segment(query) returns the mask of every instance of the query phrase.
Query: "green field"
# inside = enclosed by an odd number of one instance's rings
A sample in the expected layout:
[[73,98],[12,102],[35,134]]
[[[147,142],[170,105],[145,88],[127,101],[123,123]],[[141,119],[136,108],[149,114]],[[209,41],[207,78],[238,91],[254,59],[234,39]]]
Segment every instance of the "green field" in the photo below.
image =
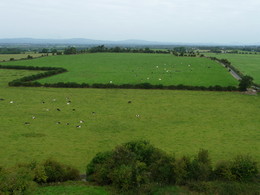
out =
[[111,194],[107,192],[104,187],[94,186],[88,186],[83,184],[81,185],[77,184],[79,185],[62,185],[54,186],[40,187],[33,193],[36,195],[76,195],[106,195]]
[[[169,90],[159,90],[85,89],[75,89],[7,87],[8,74],[11,80],[21,74],[31,74],[31,72],[11,70],[1,70],[0,85],[0,98],[5,98],[0,103],[0,135],[0,165],[9,167],[19,162],[27,162],[34,159],[39,161],[47,158],[52,157],[64,163],[74,165],[84,174],[86,165],[98,152],[112,149],[117,145],[135,139],[146,139],[156,146],[168,152],[173,152],[178,156],[184,154],[195,154],[201,148],[208,149],[214,162],[221,159],[229,159],[239,153],[248,153],[260,160],[259,144],[260,114],[260,97],[228,92],[173,91]],[[30,125],[25,125],[24,122],[30,122]],[[68,99],[70,100],[71,104],[67,105]],[[79,124],[82,128],[75,128]],[[80,120],[86,121],[81,124]]]
[[258,54],[221,54],[207,53],[203,53],[207,56],[216,57],[220,59],[228,59],[232,64],[235,67],[239,70],[245,75],[249,75],[253,77],[255,83],[260,84],[260,55]]
[[15,58],[13,59],[17,60],[24,58],[27,58],[28,54],[29,55],[33,57],[38,57],[42,56],[42,54],[36,53],[37,54],[33,53],[28,53],[24,54],[0,54],[0,61],[5,61],[3,60],[8,61],[11,59],[9,58]]
[[98,53],[93,54],[89,54],[62,56],[50,56],[46,58],[41,58],[32,60],[1,63],[1,64],[14,65],[43,66],[47,66],[62,67],[66,68],[69,72],[39,80],[43,83],[72,82],[82,83],[84,82],[89,84],[98,83],[129,84],[135,84],[148,82],[152,84],[175,85],[181,84],[185,85],[200,86],[220,85],[221,86],[237,86],[238,82],[229,74],[228,70],[223,67],[216,62],[205,58],[177,57],[166,54],[150,54]]

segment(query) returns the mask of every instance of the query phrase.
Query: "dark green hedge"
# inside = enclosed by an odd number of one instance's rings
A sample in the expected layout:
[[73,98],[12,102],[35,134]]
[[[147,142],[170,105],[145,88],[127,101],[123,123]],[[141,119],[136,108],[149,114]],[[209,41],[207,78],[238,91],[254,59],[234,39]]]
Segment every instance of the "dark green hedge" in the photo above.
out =
[[72,82],[68,82],[48,83],[43,84],[36,81],[37,80],[47,77],[63,73],[63,72],[67,72],[67,70],[63,68],[51,67],[44,67],[24,66],[20,66],[14,65],[12,66],[0,65],[0,68],[4,69],[8,69],[31,70],[40,70],[45,71],[47,72],[36,74],[37,75],[26,76],[9,82],[9,86],[14,86],[37,87],[45,87],[68,88],[108,88],[131,89],[153,89],[184,90],[191,90],[214,91],[238,91],[238,87],[231,86],[223,87],[218,85],[206,87],[204,86],[197,86],[181,85],[183,84],[177,85],[173,85],[165,86],[160,84],[156,85],[153,85],[149,83],[129,84],[109,84],[95,83],[91,85],[86,83],[79,84],[79,83]]

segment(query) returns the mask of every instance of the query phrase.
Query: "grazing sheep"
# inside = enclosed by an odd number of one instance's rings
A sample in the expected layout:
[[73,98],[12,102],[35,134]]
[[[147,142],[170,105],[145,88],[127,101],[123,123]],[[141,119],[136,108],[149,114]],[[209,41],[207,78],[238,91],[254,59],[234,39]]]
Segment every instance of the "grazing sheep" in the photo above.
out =
[[32,119],[36,119],[36,117],[34,116],[32,116]]
[[49,111],[51,109],[46,109],[46,111]]
[[58,107],[57,110],[57,111],[61,111]]
[[76,128],[81,128],[81,125],[77,125],[79,126],[76,126]]
[[109,82],[112,83],[112,81]]
[[67,105],[70,105],[70,102],[67,102]]
[[60,124],[62,123],[58,121],[56,124]]
[[56,101],[56,99],[53,99],[53,101]]
[[135,116],[138,118],[141,116],[138,114]]
[[82,120],[78,121],[81,123],[84,123],[84,121]]
[[15,102],[14,101],[10,101],[11,104]]
[[160,81],[163,79],[159,78]]

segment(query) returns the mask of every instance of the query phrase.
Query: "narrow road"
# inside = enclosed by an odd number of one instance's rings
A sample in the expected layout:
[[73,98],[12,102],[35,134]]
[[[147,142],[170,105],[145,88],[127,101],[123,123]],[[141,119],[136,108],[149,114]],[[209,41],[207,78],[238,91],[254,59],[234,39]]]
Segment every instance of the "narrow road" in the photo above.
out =
[[[241,76],[238,75],[232,68],[228,67],[227,68],[227,69],[231,70],[229,71],[230,73],[235,79],[240,80],[242,79]],[[226,67],[224,64],[219,62],[222,66],[226,68]]]

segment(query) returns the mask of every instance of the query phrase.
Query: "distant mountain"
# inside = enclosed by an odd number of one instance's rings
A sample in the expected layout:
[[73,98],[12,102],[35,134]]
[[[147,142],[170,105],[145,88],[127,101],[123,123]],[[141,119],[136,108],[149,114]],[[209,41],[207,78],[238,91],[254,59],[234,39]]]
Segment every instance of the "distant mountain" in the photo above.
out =
[[76,45],[99,45],[103,44],[118,45],[172,45],[173,43],[158,42],[139,40],[128,40],[118,41],[98,40],[86,39],[82,38],[64,39],[42,39],[24,38],[12,38],[8,39],[0,39],[0,44],[57,44]]
[[254,45],[260,45],[260,43],[250,44],[245,44],[236,42],[230,43],[201,43],[197,42],[197,43],[169,42],[158,42],[154,41],[138,40],[132,39],[119,41],[99,40],[87,39],[83,38],[61,39],[45,39],[23,38],[8,38],[6,39],[0,39],[0,45],[8,44],[15,45],[22,45],[24,44],[29,45],[33,44],[37,45],[100,45],[105,44],[103,45],[124,46],[122,45],[129,46],[147,46],[154,46],[159,45],[164,46],[162,45],[177,46],[226,46],[230,45],[233,46]]

